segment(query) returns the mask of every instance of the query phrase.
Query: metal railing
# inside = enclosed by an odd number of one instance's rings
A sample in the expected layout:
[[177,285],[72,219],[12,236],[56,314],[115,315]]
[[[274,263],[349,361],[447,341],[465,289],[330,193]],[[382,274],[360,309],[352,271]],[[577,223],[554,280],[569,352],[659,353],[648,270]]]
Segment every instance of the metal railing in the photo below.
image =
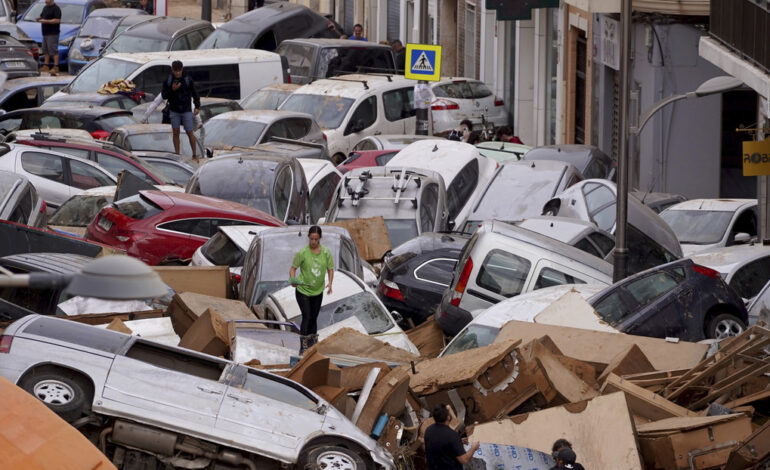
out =
[[770,0],[710,0],[710,35],[766,72],[770,73]]

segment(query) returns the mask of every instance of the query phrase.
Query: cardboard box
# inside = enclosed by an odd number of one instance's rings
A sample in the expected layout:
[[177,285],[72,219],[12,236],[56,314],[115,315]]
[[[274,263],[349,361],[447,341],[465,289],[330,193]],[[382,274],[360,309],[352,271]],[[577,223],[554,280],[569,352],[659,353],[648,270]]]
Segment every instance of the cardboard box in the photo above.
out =
[[210,308],[214,310],[226,320],[257,320],[256,316],[242,301],[225,299],[218,297],[205,295],[192,292],[186,292],[182,293],[177,293],[173,298],[167,310],[167,314],[171,317],[173,328],[180,337],[183,337],[186,332],[192,325],[206,310]]
[[192,325],[183,336],[178,346],[216,356],[224,356],[229,351],[230,345],[226,320],[215,311],[211,309],[207,309]]
[[177,293],[190,292],[224,298],[233,298],[229,267],[225,266],[154,266],[153,269],[160,275],[161,279]]
[[391,244],[383,216],[378,216],[369,218],[359,218],[335,222],[331,222],[326,224],[345,228],[350,234],[356,245],[361,258],[371,263],[381,260],[386,252],[391,249]]

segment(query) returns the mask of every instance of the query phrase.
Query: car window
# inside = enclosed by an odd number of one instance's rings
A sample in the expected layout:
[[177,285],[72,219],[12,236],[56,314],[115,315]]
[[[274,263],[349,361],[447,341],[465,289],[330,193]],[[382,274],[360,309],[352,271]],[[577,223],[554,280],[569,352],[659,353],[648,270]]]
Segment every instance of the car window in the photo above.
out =
[[570,275],[548,267],[544,267],[539,273],[536,281],[534,289],[539,289],[558,285],[569,284],[585,284],[585,282]]
[[530,261],[526,259],[498,249],[494,249],[489,252],[482,264],[477,277],[476,282],[479,286],[504,297],[511,297],[520,294],[523,289],[531,267]]
[[69,160],[70,171],[71,175],[71,186],[84,190],[96,187],[112,185],[116,183],[106,174],[101,171],[97,168],[84,162],[76,160]]
[[302,118],[291,118],[285,120],[286,129],[287,137],[290,139],[301,139],[307,136],[312,126],[312,122],[310,119]]
[[243,388],[252,392],[280,402],[308,410],[312,410],[317,407],[317,403],[300,391],[288,385],[278,382],[277,380],[262,376],[255,371],[249,371]]
[[600,229],[607,231],[611,231],[616,219],[615,203],[616,197],[608,187],[598,184],[586,184],[583,188],[587,208],[590,216]]
[[453,272],[457,263],[457,260],[448,258],[435,258],[419,266],[414,270],[414,277],[417,279],[448,287],[451,283]]
[[583,172],[583,177],[586,179],[604,178],[607,174],[607,166],[603,162],[598,159],[594,158],[589,163]]
[[291,75],[294,76],[309,77],[311,72],[311,68],[313,64],[313,60],[315,53],[315,47],[307,45],[295,44],[291,44],[283,43],[279,49],[279,53],[287,59],[291,71]]
[[171,72],[170,65],[155,65],[147,68],[140,72],[133,80],[137,90],[141,90],[146,93],[151,93],[157,96],[157,95],[161,93],[163,83],[167,78]]
[[467,328],[460,332],[442,354],[442,357],[458,353],[464,351],[487,346],[493,343],[500,331],[499,328],[478,324],[470,323]]
[[276,210],[276,217],[281,220],[284,220],[289,203],[293,186],[292,178],[293,174],[292,169],[285,165],[280,171],[275,180],[274,189],[274,198]]
[[742,298],[749,299],[755,297],[770,279],[770,256],[766,256],[749,263],[737,270],[729,282],[729,286],[735,290]]
[[155,184],[155,181],[135,166],[126,161],[115,156],[99,152],[97,152],[97,162],[104,168],[113,174],[117,175],[124,170],[134,175],[151,184]]
[[190,46],[186,36],[181,36],[176,39],[172,42],[170,49],[172,51],[185,50],[189,50]]
[[70,198],[55,211],[48,220],[50,225],[76,226],[85,227],[91,223],[94,217],[103,207],[112,202],[113,196],[87,196],[79,195]]
[[302,94],[294,93],[288,97],[281,107],[282,110],[295,111],[307,113],[312,115],[321,128],[328,129],[335,129],[339,127],[346,116],[354,101],[352,98],[345,98],[323,95]]
[[624,300],[620,290],[615,290],[594,305],[594,309],[602,319],[612,326],[616,326],[619,324],[633,312]]
[[138,105],[138,103],[130,98],[123,97],[118,100],[120,104],[121,109],[124,109],[129,110]]
[[439,195],[438,192],[438,184],[434,183],[427,184],[421,194],[420,215],[420,222],[421,232],[431,232],[434,228],[435,220],[437,216]]
[[269,51],[274,51],[277,45],[275,34],[272,30],[268,30],[260,36],[258,40],[254,44],[253,48],[258,49]]
[[372,96],[361,102],[352,115],[347,127],[346,134],[363,131],[374,124],[377,118],[377,104],[376,97]]
[[8,218],[9,221],[23,224],[27,223],[32,212],[34,203],[31,190],[27,187],[13,211]]
[[88,160],[90,155],[90,151],[86,149],[73,148],[69,147],[63,147],[55,146],[57,147],[49,146],[42,146],[39,148],[44,148],[50,150],[70,155]]
[[240,77],[239,64],[229,63],[231,64],[222,64],[185,67],[185,71],[191,78],[194,82],[196,90],[201,97],[216,97],[230,99],[241,99]]
[[449,220],[454,220],[465,205],[470,199],[477,186],[478,182],[479,169],[478,160],[474,158],[463,167],[453,180],[447,189],[447,201],[449,214],[448,216]]
[[105,107],[113,108],[118,109],[123,109],[119,100],[117,99],[112,99],[107,101],[102,105]]
[[23,116],[19,116],[15,117],[8,117],[4,119],[0,120],[0,130],[5,131],[6,136],[10,132],[18,129],[21,125],[22,120]]
[[198,356],[184,353],[181,349],[174,350],[156,346],[144,342],[140,340],[134,343],[126,353],[125,356],[132,359],[144,362],[159,368],[175,371],[214,381],[218,381],[227,363],[208,360]]
[[[393,324],[380,303],[372,293],[367,291],[362,291],[322,306],[317,321],[319,330],[352,317],[356,317],[361,323],[368,334],[376,334],[383,333],[392,328]],[[299,323],[300,316],[288,320]]]
[[57,116],[53,115],[47,115],[40,113],[32,112],[34,113],[27,113],[23,118],[23,127],[28,129],[43,128],[63,128],[63,120]]
[[330,203],[337,185],[340,179],[339,175],[336,173],[330,173],[315,185],[310,195],[310,213],[313,223],[321,217],[323,217]]
[[393,152],[382,154],[374,158],[377,166],[384,166],[399,152],[397,151],[393,151]]
[[628,272],[635,273],[675,260],[679,258],[664,248],[653,239],[646,234],[638,230],[633,225],[629,225],[627,235],[628,238],[627,245],[632,248],[629,252],[627,264]]
[[670,274],[661,271],[643,277],[643,278],[631,281],[624,286],[625,290],[629,292],[635,301],[641,306],[647,305],[661,296],[675,288],[678,284],[678,280]]
[[434,95],[438,98],[470,99],[472,100],[473,94],[470,88],[466,82],[451,82],[453,83],[439,85],[432,88]]
[[395,121],[411,117],[415,115],[416,111],[414,107],[412,98],[413,92],[412,88],[406,88],[383,93],[383,103],[386,120]]
[[184,167],[171,163],[156,160],[152,162],[153,167],[161,171],[165,176],[169,178],[177,184],[181,186],[185,186],[192,176],[191,172],[187,171]]
[[377,150],[377,145],[369,138],[365,138],[356,144],[352,150],[352,152],[360,151]]
[[39,176],[62,184],[67,184],[64,172],[64,164],[61,157],[44,153],[32,152],[23,152],[21,158],[22,168],[27,172],[33,175]]
[[158,225],[159,229],[205,237],[208,238],[210,231],[210,219],[185,219],[165,223]]
[[600,256],[603,257],[610,253],[614,249],[615,243],[614,238],[598,232],[595,232],[588,235],[588,238],[596,244],[602,253]]
[[140,220],[152,217],[162,212],[163,209],[141,194],[138,194],[122,199],[113,203],[112,206],[115,210],[128,217],[136,220]]
[[470,81],[469,84],[473,99],[478,99],[484,98],[492,96],[492,92],[483,82],[477,81]]
[[211,238],[201,249],[201,253],[212,263],[217,266],[241,266],[243,255],[244,254],[232,240],[226,235],[219,231],[211,237]]
[[189,33],[186,36],[188,43],[190,49],[196,49],[205,38],[210,31],[201,29],[200,30],[196,30]]
[[356,273],[356,257],[352,250],[354,250],[346,243],[342,241],[340,248],[340,268],[351,272]]

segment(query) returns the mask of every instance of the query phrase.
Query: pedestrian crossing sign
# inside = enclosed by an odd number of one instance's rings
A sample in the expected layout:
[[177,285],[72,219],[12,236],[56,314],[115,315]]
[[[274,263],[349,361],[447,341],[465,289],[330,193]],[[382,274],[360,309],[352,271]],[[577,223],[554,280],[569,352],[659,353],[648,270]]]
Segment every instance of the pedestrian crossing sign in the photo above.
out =
[[440,80],[441,52],[441,46],[434,45],[412,44],[407,44],[406,49],[406,64],[405,77],[409,79],[435,81]]

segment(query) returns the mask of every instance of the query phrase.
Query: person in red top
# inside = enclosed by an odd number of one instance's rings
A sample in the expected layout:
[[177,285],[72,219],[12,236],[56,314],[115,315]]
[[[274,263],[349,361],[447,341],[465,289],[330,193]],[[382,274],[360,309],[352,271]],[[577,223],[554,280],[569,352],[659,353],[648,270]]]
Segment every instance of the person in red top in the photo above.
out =
[[496,135],[495,140],[505,142],[509,142],[519,144],[524,144],[518,137],[514,135],[512,130],[510,126],[503,126],[498,129]]

